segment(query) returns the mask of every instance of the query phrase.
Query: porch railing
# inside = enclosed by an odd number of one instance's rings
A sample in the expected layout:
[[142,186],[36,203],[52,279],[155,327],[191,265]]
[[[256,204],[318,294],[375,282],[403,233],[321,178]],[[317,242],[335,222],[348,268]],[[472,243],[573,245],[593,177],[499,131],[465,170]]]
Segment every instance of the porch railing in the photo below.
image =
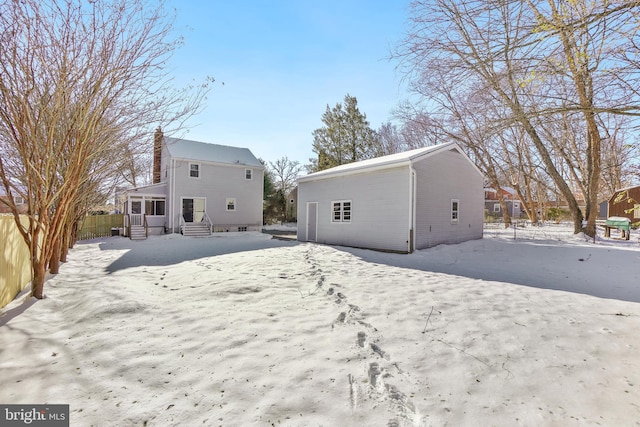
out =
[[148,238],[148,227],[147,216],[145,213],[143,216],[143,223],[145,231],[145,238]]
[[184,218],[185,217],[181,215],[180,218],[180,233],[183,234],[184,234],[184,229],[186,222]]
[[210,233],[212,232],[213,224],[210,218],[206,212],[203,212],[203,217],[202,222],[207,225],[208,228]]
[[135,226],[143,226],[145,230],[145,237],[148,237],[148,224],[146,214],[126,214],[124,224],[125,231],[125,235],[131,238],[131,228]]
[[133,226],[142,226],[146,220],[146,219],[145,215],[141,214],[129,214],[130,221],[130,225]]

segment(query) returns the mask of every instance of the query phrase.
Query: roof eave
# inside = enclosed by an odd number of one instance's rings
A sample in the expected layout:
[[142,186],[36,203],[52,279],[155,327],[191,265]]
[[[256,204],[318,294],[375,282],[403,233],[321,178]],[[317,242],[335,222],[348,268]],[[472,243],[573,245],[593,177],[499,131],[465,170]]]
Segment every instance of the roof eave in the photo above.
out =
[[191,162],[204,163],[214,165],[230,166],[241,167],[251,167],[251,168],[264,170],[265,169],[264,165],[255,165],[243,163],[216,162],[216,161],[207,160],[183,157],[171,156],[172,161],[173,160],[186,161]]
[[296,180],[297,183],[303,182],[307,182],[354,175],[366,172],[371,172],[407,166],[413,162],[409,159],[406,159],[401,161],[397,161],[371,166],[364,165],[364,166],[354,168],[344,171],[334,172],[323,174],[319,173],[301,177]]

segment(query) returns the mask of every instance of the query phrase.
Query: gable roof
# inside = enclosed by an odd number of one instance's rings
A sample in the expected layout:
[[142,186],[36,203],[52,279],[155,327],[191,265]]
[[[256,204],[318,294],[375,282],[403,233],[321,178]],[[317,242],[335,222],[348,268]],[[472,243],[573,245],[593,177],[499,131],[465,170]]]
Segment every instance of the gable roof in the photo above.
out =
[[624,192],[632,191],[635,193],[636,190],[640,189],[640,185],[634,185],[615,190],[612,195],[608,200],[609,203],[613,203],[618,196],[620,194]]
[[[313,173],[299,178],[298,182],[310,181],[332,177],[348,175],[370,171],[408,165],[416,160],[426,158],[436,154],[450,150],[454,150],[461,154],[473,164],[456,143],[450,142],[431,146],[425,147],[366,160],[341,165],[328,169]],[[482,175],[475,165],[472,166]]]
[[248,148],[233,147],[190,140],[167,137],[165,137],[165,143],[171,157],[187,160],[191,160],[234,165],[241,165],[262,168],[264,167],[260,162],[251,152]]

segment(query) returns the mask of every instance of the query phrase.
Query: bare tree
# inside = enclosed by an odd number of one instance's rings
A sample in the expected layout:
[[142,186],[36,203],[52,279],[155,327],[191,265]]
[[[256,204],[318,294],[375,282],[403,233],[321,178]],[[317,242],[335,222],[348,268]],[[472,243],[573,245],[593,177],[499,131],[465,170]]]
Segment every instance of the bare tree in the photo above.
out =
[[282,220],[287,223],[288,219],[288,213],[287,204],[288,196],[295,187],[295,182],[300,175],[303,168],[298,161],[292,161],[288,159],[289,158],[285,156],[273,162],[269,162],[271,175],[274,177],[274,184],[278,193],[278,199],[281,203],[285,203],[280,208],[283,216]]
[[208,85],[181,90],[171,89],[169,77],[162,67],[180,41],[170,39],[172,22],[161,5],[149,9],[143,0],[96,0],[89,2],[77,0],[54,0],[47,2],[36,0],[0,0],[0,99],[0,181],[8,195],[20,194],[28,204],[28,226],[21,225],[18,211],[10,195],[10,205],[17,225],[31,252],[33,296],[42,299],[47,266],[55,272],[69,242],[72,226],[87,208],[88,194],[114,182],[124,167],[122,154],[148,138],[149,132],[157,123],[179,125],[183,119],[196,112]]
[[392,154],[406,151],[407,147],[403,137],[396,125],[389,122],[387,122],[382,124],[380,128],[377,130],[379,146],[379,156]]
[[583,135],[584,147],[578,157],[585,159],[585,177],[587,226],[583,231],[592,236],[595,232],[596,204],[601,172],[601,144],[603,131],[598,120],[598,115],[618,114],[637,115],[640,110],[638,94],[621,83],[637,82],[639,71],[617,60],[620,47],[629,45],[637,29],[637,19],[633,12],[640,4],[638,0],[610,2],[595,2],[583,0],[430,0],[413,2],[411,19],[413,26],[398,51],[402,66],[412,81],[415,91],[430,101],[442,101],[442,80],[465,89],[462,93],[481,91],[508,111],[508,121],[522,128],[535,151],[535,155],[566,201],[572,214],[575,233],[582,230],[583,213],[573,191],[554,158],[555,146],[546,139],[539,125],[550,118],[563,113],[581,115],[579,132]]

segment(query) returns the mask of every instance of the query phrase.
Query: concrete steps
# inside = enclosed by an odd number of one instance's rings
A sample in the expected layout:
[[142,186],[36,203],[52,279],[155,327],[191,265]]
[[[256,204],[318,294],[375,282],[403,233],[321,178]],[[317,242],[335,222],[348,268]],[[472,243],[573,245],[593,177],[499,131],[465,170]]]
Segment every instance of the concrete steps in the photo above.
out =
[[144,226],[131,226],[130,229],[130,239],[133,240],[144,240],[147,238],[145,228]]
[[207,225],[203,223],[185,223],[183,230],[183,235],[190,237],[203,237],[210,236],[211,233]]

